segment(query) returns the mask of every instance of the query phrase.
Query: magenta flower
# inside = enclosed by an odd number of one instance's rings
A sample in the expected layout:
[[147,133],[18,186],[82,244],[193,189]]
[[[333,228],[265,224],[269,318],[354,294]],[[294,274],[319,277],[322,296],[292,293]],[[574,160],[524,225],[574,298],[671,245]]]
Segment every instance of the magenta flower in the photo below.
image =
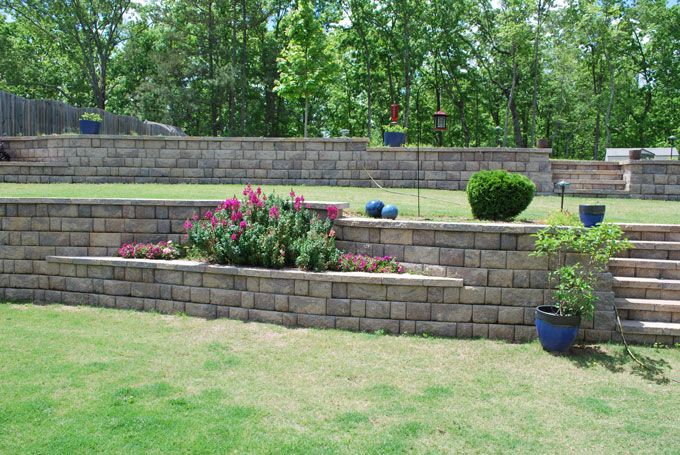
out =
[[334,220],[337,218],[338,214],[338,209],[336,206],[330,205],[326,207],[328,217],[330,220]]
[[193,225],[193,224],[190,220],[186,220],[184,223],[184,227],[186,231],[192,229]]
[[280,214],[279,210],[277,206],[272,206],[269,211],[269,215],[270,217],[278,220],[280,216]]
[[213,217],[213,213],[209,210],[206,212],[205,213],[204,217],[207,221],[208,220]]

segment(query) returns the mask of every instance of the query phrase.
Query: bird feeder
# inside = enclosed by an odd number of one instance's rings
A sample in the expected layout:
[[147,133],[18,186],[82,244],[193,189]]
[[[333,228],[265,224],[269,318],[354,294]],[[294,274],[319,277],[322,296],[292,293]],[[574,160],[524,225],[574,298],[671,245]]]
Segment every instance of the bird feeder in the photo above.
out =
[[392,104],[391,105],[391,123],[392,125],[396,125],[398,120],[399,110],[399,105],[395,103],[394,103]]
[[448,115],[444,112],[439,110],[433,114],[434,126],[434,131],[443,131],[447,130],[447,119]]

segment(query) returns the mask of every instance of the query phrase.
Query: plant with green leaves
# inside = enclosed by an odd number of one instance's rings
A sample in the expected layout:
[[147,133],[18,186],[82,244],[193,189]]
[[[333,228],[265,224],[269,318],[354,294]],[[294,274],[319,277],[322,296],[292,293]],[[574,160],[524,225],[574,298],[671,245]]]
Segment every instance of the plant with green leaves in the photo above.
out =
[[402,133],[406,133],[409,129],[398,124],[389,124],[384,126],[383,128],[385,132]]
[[308,137],[309,110],[310,100],[321,93],[325,88],[326,83],[332,79],[334,69],[334,65],[327,48],[327,36],[323,29],[321,22],[316,15],[314,4],[311,0],[299,0],[295,9],[290,12],[286,19],[287,25],[286,33],[289,41],[277,61],[280,74],[275,89],[280,95],[289,100],[295,102],[302,100],[304,104],[304,137]]
[[609,260],[618,253],[631,248],[632,244],[624,236],[620,227],[612,224],[604,223],[591,228],[566,227],[553,224],[535,233],[535,250],[531,256],[548,257],[550,265],[554,265],[554,269],[549,276],[550,282],[554,287],[555,305],[562,316],[581,316],[587,319],[592,319],[598,298],[595,292],[595,287],[602,273],[606,271]]
[[99,113],[95,113],[86,112],[81,115],[81,120],[91,121],[98,122],[102,122],[102,117]]

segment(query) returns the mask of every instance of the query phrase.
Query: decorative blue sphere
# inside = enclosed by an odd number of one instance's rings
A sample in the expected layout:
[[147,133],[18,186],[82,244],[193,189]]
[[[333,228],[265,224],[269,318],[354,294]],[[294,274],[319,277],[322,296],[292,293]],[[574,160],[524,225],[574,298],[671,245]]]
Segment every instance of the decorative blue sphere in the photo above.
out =
[[365,207],[365,211],[368,216],[375,218],[380,218],[382,210],[384,206],[383,202],[379,200],[372,200],[367,202]]
[[381,214],[382,218],[392,219],[396,219],[398,215],[398,210],[396,206],[392,205],[386,205],[381,209]]

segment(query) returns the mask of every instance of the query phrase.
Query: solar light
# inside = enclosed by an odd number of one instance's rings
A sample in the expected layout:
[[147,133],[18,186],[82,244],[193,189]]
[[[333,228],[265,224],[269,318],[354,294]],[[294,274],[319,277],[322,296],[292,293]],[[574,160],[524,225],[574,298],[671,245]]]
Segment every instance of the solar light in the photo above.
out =
[[495,129],[497,146],[500,147],[501,145],[501,141],[500,137],[502,129],[500,126],[496,126]]
[[555,186],[561,189],[561,200],[560,211],[563,211],[564,200],[564,196],[566,188],[570,186],[572,184],[570,182],[563,180],[561,180],[555,184]]
[[[676,138],[674,135],[670,135],[668,139],[671,145],[670,157],[672,160],[672,157],[674,145]],[[680,152],[678,158],[680,161]]]

